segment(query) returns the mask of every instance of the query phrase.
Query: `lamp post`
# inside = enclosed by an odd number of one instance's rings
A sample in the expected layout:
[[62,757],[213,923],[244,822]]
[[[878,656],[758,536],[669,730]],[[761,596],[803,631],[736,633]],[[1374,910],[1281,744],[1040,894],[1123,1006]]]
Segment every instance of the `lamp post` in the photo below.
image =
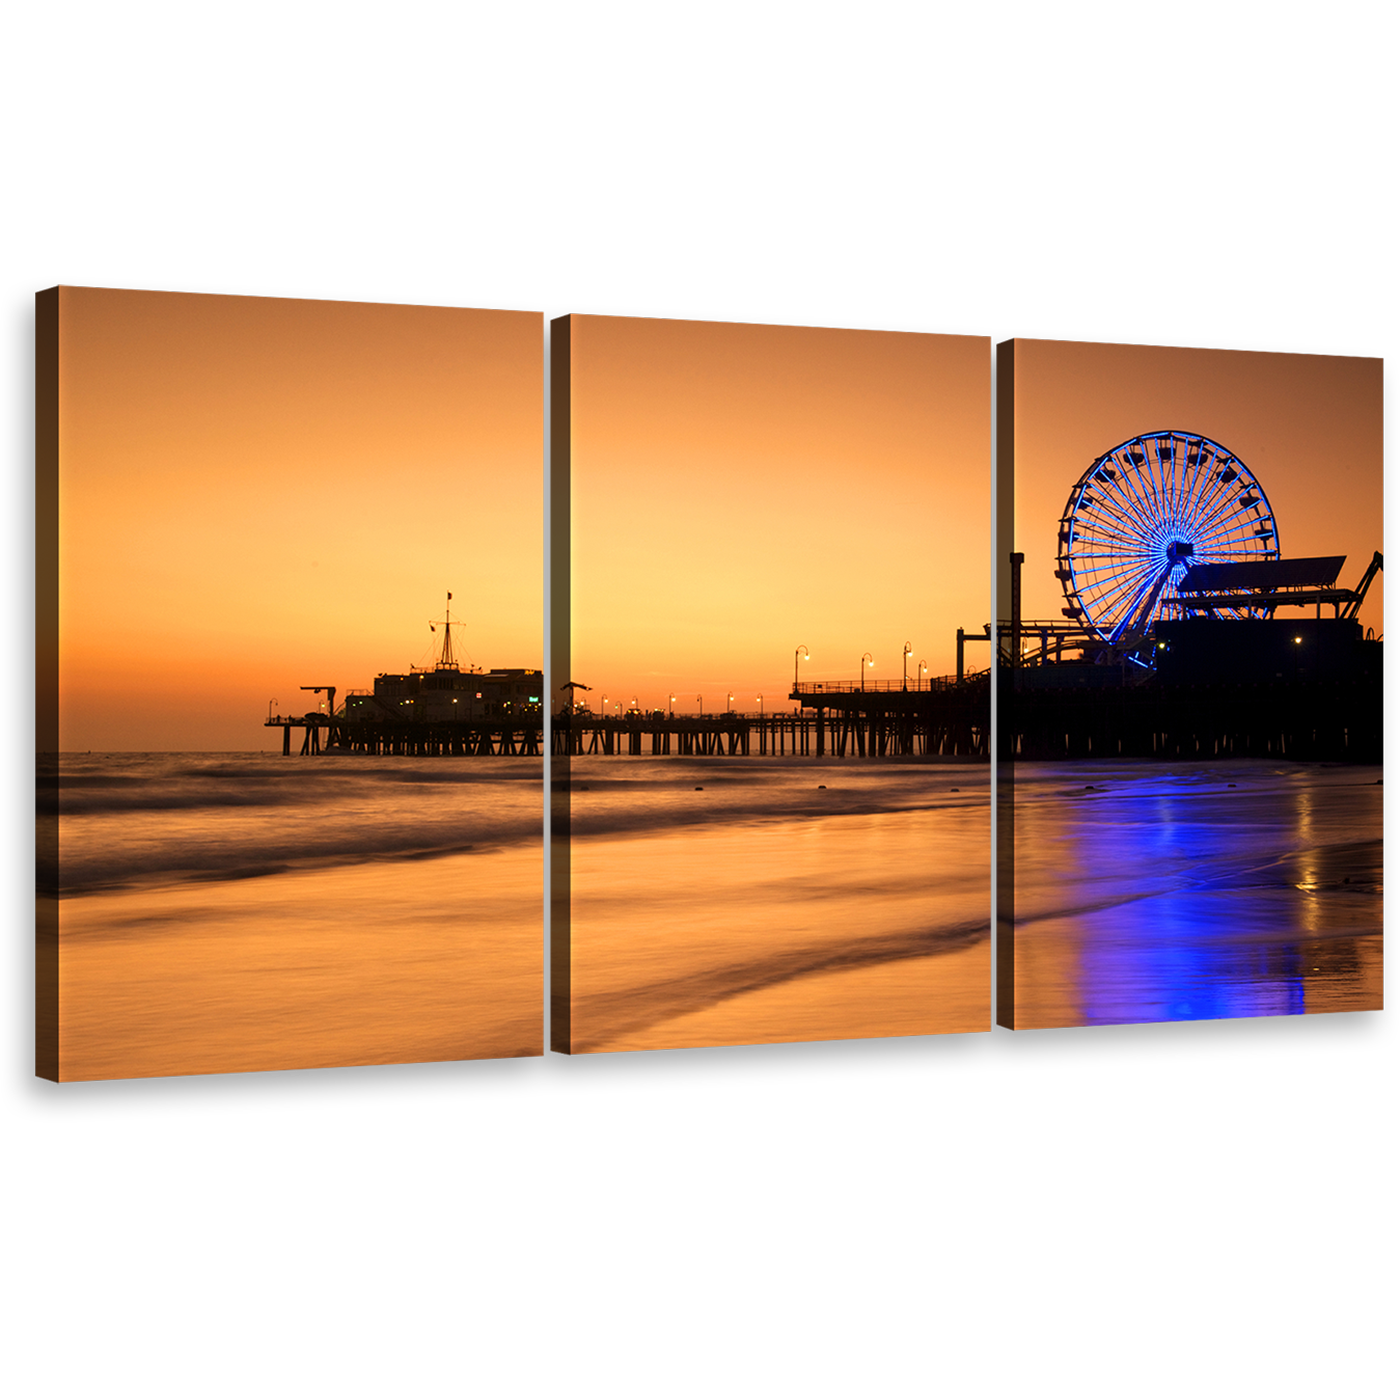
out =
[[677,697],[673,694],[669,694],[670,713],[670,717],[674,719],[674,704]]
[[733,702],[734,696],[732,692],[727,692],[727,711],[732,713],[733,709]]
[[918,684],[922,684],[922,678],[927,669],[926,663],[922,659],[918,665],[919,671],[919,677]]
[[269,699],[269,724],[271,721],[274,706],[280,705],[280,701],[276,699]]
[[873,658],[871,654],[867,652],[862,654],[860,665],[860,689],[865,690],[865,679],[864,672],[867,665],[873,667]]
[[760,707],[760,717],[762,720],[763,714],[764,697],[761,692],[756,697]]
[[910,643],[906,641],[903,653],[903,668],[904,668],[902,685],[907,691],[907,662],[908,658],[912,653],[912,647]]
[[794,664],[794,691],[796,691],[798,683],[798,664],[799,658],[810,660],[810,653],[805,645],[800,645],[795,649]]
[[699,716],[703,719],[703,695],[701,694],[696,696],[699,707]]

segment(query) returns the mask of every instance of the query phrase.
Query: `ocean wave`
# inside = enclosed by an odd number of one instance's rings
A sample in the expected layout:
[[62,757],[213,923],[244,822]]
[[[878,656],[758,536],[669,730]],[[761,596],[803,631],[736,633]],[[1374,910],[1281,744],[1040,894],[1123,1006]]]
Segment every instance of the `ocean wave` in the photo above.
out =
[[625,835],[707,824],[728,825],[934,811],[987,815],[990,795],[988,767],[906,767],[803,760],[756,765],[729,758],[702,761],[662,758],[641,761],[647,766],[624,776],[615,771],[626,759],[595,760],[588,766],[575,759],[569,784],[551,789],[551,828],[556,836],[592,837]]
[[255,808],[282,809],[395,800],[392,795],[422,790],[471,792],[486,788],[543,790],[543,762],[506,758],[418,760],[328,756],[298,760],[252,755],[213,760],[183,755],[108,755],[42,764],[36,773],[36,808],[39,814],[71,815],[134,812],[192,812],[201,809]]
[[838,944],[829,943],[779,951],[764,957],[746,960],[616,991],[576,997],[572,1007],[573,1049],[584,1052],[604,1049],[619,1036],[631,1034],[683,1014],[710,1008],[729,999],[816,974],[863,968],[960,950],[990,937],[990,920],[977,918],[940,928],[920,928]]
[[532,837],[543,842],[538,826],[532,834],[520,833],[515,840],[499,839],[467,844],[457,842],[432,846],[401,846],[388,842],[371,847],[364,844],[339,850],[319,849],[279,858],[277,853],[233,850],[221,855],[201,852],[197,858],[184,862],[170,853],[152,853],[145,859],[76,858],[64,853],[57,863],[39,861],[36,886],[40,895],[83,896],[154,885],[221,883],[271,877],[312,870],[323,871],[381,862],[408,864],[467,854],[481,854],[513,844],[523,844]]
[[66,894],[89,893],[137,884],[242,879],[377,860],[412,861],[542,839],[543,772],[509,759],[416,760],[284,759],[262,755],[108,755],[70,759],[37,773],[40,830],[56,820],[58,839],[39,843],[37,878],[40,890]]
[[[1383,843],[1379,838],[1277,852],[1256,852],[1252,856],[1203,862],[1190,872],[1152,876],[1145,874],[1131,878],[1101,877],[1088,886],[1044,883],[1037,886],[1018,871],[1015,925],[1020,930],[1055,921],[1086,918],[1155,901],[1250,892],[1261,895],[1282,892],[1345,900],[1359,908],[1364,903],[1378,907],[1383,893]],[[1256,927],[1247,920],[1239,926],[1242,936],[1252,936]],[[1053,897],[1062,893],[1075,896],[1064,901]],[[1342,924],[1344,932],[1353,932],[1350,922]]]
[[205,808],[290,807],[303,805],[309,800],[304,794],[255,788],[232,791],[188,791],[155,790],[137,781],[127,787],[103,784],[60,786],[36,793],[36,812],[42,815],[93,815],[128,812],[191,811]]

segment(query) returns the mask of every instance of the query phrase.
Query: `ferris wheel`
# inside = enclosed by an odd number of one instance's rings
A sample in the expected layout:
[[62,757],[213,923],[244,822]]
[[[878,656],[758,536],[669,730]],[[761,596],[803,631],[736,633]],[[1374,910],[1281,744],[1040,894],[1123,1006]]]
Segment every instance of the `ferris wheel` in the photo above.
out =
[[[1098,456],[1072,489],[1059,529],[1056,575],[1066,594],[1065,616],[1085,625],[1108,643],[1139,638],[1155,620],[1183,615],[1176,590],[1191,564],[1243,562],[1278,558],[1278,531],[1267,497],[1250,469],[1224,446],[1200,434],[1165,430],[1137,436]],[[1217,615],[1246,618],[1251,610],[1229,610]]]

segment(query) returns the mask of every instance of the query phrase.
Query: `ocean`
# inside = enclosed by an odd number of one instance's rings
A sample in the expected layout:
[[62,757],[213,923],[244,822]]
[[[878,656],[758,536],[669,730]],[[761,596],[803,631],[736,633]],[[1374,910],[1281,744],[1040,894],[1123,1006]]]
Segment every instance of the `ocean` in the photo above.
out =
[[[61,1075],[79,1079],[539,1054],[543,982],[542,763],[523,759],[288,758],[260,753],[67,755],[39,771],[40,831],[57,826],[59,861],[39,868],[40,895],[59,907]],[[990,1010],[990,792],[986,763],[615,756],[571,760],[573,1049],[595,1051],[985,1030]],[[1381,769],[1253,761],[1200,764],[1018,764],[1016,785],[1017,1025],[1040,1027],[1378,1008],[1382,998]]]
[[40,842],[39,897],[58,900],[60,949],[60,1073],[68,1080],[540,1054],[543,1019],[543,765],[537,758],[285,757],[263,753],[63,755],[39,768],[37,802],[41,831],[57,822],[57,865]]
[[[812,760],[610,758],[572,759],[573,1048],[605,1050],[980,1029],[986,1022],[987,766]],[[1382,771],[1379,767],[1240,761],[1016,764],[1016,1024],[1023,1028],[1376,1009],[1383,997]]]
[[987,1030],[990,1022],[990,766],[976,763],[800,758],[613,757],[571,758],[571,973],[573,1050],[600,1051]]

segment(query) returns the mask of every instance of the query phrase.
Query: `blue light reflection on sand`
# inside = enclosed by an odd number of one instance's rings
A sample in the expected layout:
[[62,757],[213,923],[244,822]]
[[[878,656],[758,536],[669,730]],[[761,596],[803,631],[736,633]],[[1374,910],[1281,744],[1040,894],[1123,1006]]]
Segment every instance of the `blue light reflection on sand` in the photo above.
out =
[[1017,764],[1016,814],[1017,1025],[1054,1025],[1206,1019],[1380,1006],[1381,865],[1380,769],[1235,762],[1198,766],[1142,764]]
[[1263,949],[1254,944],[1232,945],[1211,928],[1217,914],[1206,897],[1180,895],[1171,898],[1145,900],[1121,908],[1115,938],[1088,943],[1081,961],[1086,1021],[1099,1023],[1146,1020],[1191,1020],[1300,1013],[1306,1010],[1298,952],[1288,947]]

